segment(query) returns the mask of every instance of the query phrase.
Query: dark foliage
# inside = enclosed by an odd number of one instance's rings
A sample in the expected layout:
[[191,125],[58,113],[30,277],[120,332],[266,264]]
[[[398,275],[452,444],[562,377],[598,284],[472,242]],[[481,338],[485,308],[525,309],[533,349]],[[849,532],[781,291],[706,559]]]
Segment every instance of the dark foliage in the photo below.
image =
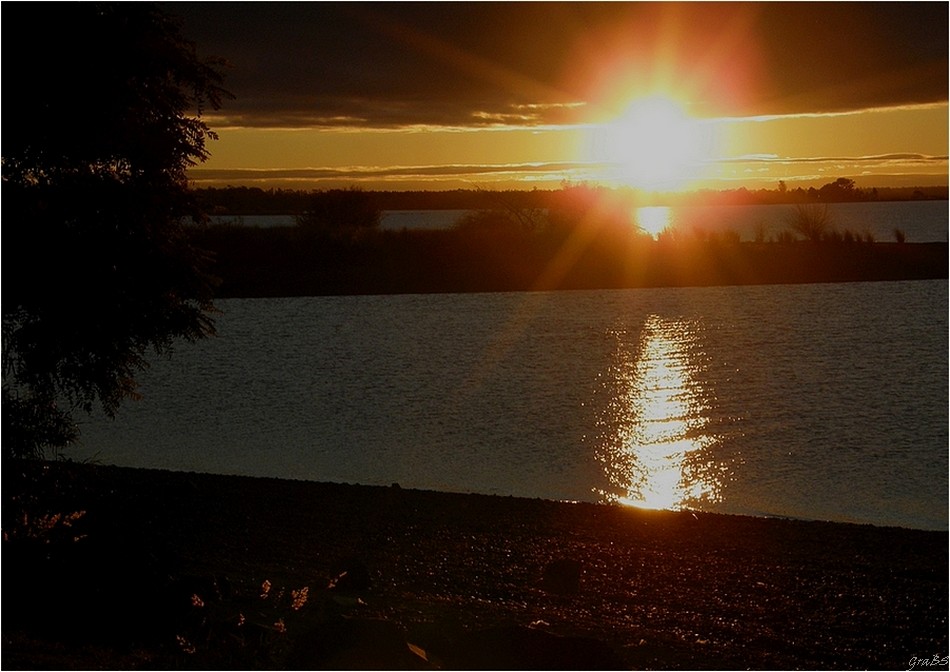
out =
[[[216,252],[221,297],[241,297],[544,290],[915,279],[947,277],[946,244],[903,245],[874,244],[870,236],[834,230],[823,203],[798,204],[789,222],[798,233],[815,244],[798,242],[792,231],[783,231],[775,241],[741,242],[736,232],[666,231],[656,241],[632,225],[628,195],[610,189],[570,185],[556,192],[467,192],[479,196],[487,207],[466,213],[452,229],[395,231],[337,224],[337,229],[359,231],[360,235],[313,235],[302,228],[213,227],[198,233],[200,245]],[[343,194],[371,204],[379,192],[350,191]]]
[[813,242],[820,242],[831,229],[831,217],[825,204],[820,204],[797,204],[789,216],[788,225],[792,232],[801,236],[806,240]]
[[[380,210],[474,210],[496,208],[501,200],[510,205],[523,209],[548,207],[549,202],[555,192],[539,190],[525,191],[494,191],[471,189],[467,190],[428,191],[365,191]],[[308,210],[314,194],[327,193],[323,190],[265,189],[257,187],[230,186],[221,188],[209,187],[195,189],[196,196],[211,212],[223,215],[252,215],[301,214]]]
[[[717,191],[704,190],[695,192],[660,194],[643,194],[630,189],[612,189],[566,184],[559,190],[513,190],[499,191],[479,189],[435,191],[367,191],[380,210],[531,210],[564,208],[565,202],[576,201],[585,194],[609,195],[627,208],[643,205],[749,205],[852,201],[947,200],[948,187],[886,187],[860,189],[848,178],[840,178],[817,189],[789,188],[780,181],[777,189],[749,190],[745,188]],[[300,214],[306,210],[313,191],[229,186],[196,189],[196,195],[209,211],[223,215],[253,215]]]
[[228,187],[222,188],[199,188],[194,190],[195,198],[210,215],[293,215],[305,212],[311,193],[303,190],[275,189],[264,189],[252,187]]
[[663,235],[656,242],[632,229],[593,219],[571,226],[557,222],[540,231],[526,232],[514,222],[497,219],[489,212],[484,221],[449,230],[373,231],[356,241],[340,239],[308,239],[296,228],[215,227],[196,233],[201,245],[216,252],[216,273],[223,279],[218,291],[220,297],[254,297],[581,289],[926,279],[947,277],[947,244],[871,243],[823,238],[818,243],[797,242],[790,233],[776,242],[737,242],[735,235]]
[[[177,23],[151,5],[76,3],[56,6],[55,22],[69,29],[50,31],[51,10],[39,2],[7,7],[7,27],[18,36],[17,45],[28,45],[34,55],[16,58],[17,77],[8,79],[2,162],[3,213],[6,223],[7,261],[16,263],[16,277],[6,284],[3,297],[4,434],[9,438],[6,454],[35,454],[45,446],[67,443],[74,433],[66,430],[74,409],[91,410],[98,401],[107,414],[114,414],[123,398],[135,395],[134,375],[145,367],[147,351],[167,352],[176,338],[197,339],[213,332],[211,278],[201,270],[204,260],[186,235],[184,219],[201,217],[187,188],[186,170],[207,157],[206,141],[214,135],[200,117],[206,107],[217,108],[223,94],[216,65],[198,59],[194,45],[181,37]],[[6,55],[18,47],[8,40]]]
[[298,217],[298,226],[309,232],[323,234],[348,237],[355,235],[362,230],[377,229],[380,223],[382,214],[373,195],[358,188],[351,188],[313,192],[306,211]]

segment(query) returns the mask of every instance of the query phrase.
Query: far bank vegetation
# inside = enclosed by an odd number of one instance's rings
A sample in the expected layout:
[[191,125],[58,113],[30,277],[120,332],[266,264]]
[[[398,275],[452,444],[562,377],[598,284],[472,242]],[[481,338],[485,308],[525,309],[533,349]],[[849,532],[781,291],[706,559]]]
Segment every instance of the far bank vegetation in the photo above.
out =
[[584,186],[566,186],[557,192],[500,192],[465,192],[474,206],[452,228],[436,230],[381,230],[379,224],[382,210],[391,206],[385,194],[352,189],[311,192],[301,203],[296,226],[268,228],[213,226],[195,231],[196,241],[215,256],[220,296],[264,296],[544,290],[878,280],[947,277],[947,244],[904,244],[902,232],[896,231],[894,242],[878,242],[868,233],[837,230],[824,202],[790,204],[785,231],[744,243],[734,231],[666,231],[655,237],[631,224],[631,207],[625,193]]
[[613,194],[633,206],[656,205],[773,205],[778,204],[931,200],[947,200],[950,193],[947,186],[877,188],[861,189],[849,178],[839,178],[818,188],[791,188],[781,180],[774,189],[749,189],[742,187],[729,190],[704,190],[682,193],[645,193],[627,189],[611,190],[568,184],[557,190],[520,190],[498,191],[475,189],[464,189],[433,191],[367,191],[356,188],[320,190],[270,189],[245,186],[232,186],[220,188],[198,188],[193,191],[211,215],[298,215],[306,210],[313,194],[329,191],[365,191],[381,210],[471,210],[492,209],[500,198],[522,209],[554,207],[570,193],[585,189]]

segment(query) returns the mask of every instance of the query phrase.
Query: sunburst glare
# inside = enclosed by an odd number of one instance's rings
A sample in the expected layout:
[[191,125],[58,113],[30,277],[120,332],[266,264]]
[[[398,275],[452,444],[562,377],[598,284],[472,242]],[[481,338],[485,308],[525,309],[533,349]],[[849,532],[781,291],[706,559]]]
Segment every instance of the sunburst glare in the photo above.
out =
[[641,230],[655,239],[661,233],[670,227],[672,223],[672,216],[671,209],[666,206],[647,206],[636,208],[634,212],[634,218],[636,226]]
[[686,113],[687,106],[669,94],[655,94],[633,99],[622,114],[613,120],[596,127],[591,130],[587,159],[613,165],[612,181],[637,188],[653,190],[682,190],[704,176],[714,152],[713,126]]

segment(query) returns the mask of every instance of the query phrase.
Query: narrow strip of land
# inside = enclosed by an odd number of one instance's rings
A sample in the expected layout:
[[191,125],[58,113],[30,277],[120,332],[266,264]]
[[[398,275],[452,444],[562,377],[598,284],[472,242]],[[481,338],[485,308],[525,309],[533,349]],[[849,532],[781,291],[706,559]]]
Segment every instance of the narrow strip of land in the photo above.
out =
[[719,238],[654,241],[621,228],[572,229],[560,231],[530,232],[509,230],[365,232],[354,238],[310,235],[295,228],[260,229],[236,227],[214,227],[195,235],[196,244],[212,253],[209,271],[219,279],[217,294],[220,298],[419,293],[600,289],[936,279],[948,278],[948,243],[887,243],[853,240],[752,243]]

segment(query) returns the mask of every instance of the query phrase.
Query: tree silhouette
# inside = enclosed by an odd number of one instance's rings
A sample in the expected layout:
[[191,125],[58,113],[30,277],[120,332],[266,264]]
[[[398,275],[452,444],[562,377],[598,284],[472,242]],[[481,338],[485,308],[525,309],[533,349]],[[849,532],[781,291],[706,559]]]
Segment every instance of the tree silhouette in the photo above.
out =
[[861,190],[857,189],[854,180],[842,177],[831,183],[824,184],[819,190],[819,197],[823,200],[831,202],[860,200],[863,196]]
[[361,232],[375,230],[380,226],[382,213],[373,195],[357,187],[351,187],[346,189],[335,189],[314,192],[311,196],[306,211],[297,217],[297,224],[303,230],[309,233],[349,238],[358,237]]
[[[90,410],[99,402],[106,414],[114,415],[123,398],[135,396],[135,375],[147,366],[147,352],[167,353],[177,338],[194,340],[213,333],[211,279],[204,269],[204,256],[187,242],[186,219],[202,217],[187,188],[186,169],[207,158],[206,141],[215,136],[200,117],[206,108],[217,108],[224,94],[217,63],[199,60],[194,44],[184,39],[175,20],[149,4],[16,3],[3,12],[19,38],[4,49],[9,57],[26,44],[32,53],[16,58],[16,76],[7,79],[2,156],[2,187],[7,259],[17,269],[3,290],[3,425],[6,455],[37,455],[46,447],[63,445],[75,437],[73,415],[77,409]],[[69,29],[50,31],[47,22],[54,20]]]

